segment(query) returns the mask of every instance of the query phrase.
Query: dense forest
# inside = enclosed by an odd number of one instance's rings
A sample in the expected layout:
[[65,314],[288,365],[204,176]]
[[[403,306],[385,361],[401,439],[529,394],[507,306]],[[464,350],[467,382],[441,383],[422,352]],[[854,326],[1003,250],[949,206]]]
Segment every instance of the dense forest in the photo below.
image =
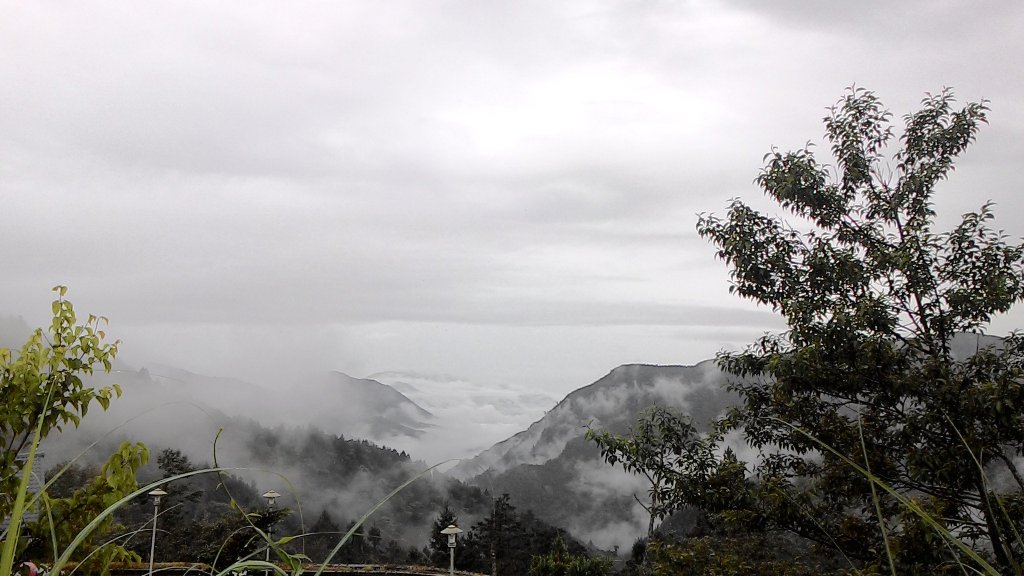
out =
[[[309,562],[407,564],[448,565],[448,543],[439,541],[437,531],[454,522],[467,527],[456,560],[459,569],[489,571],[493,562],[513,574],[527,570],[533,556],[547,554],[558,541],[573,553],[587,555],[587,549],[564,531],[540,521],[530,510],[520,512],[507,495],[494,495],[437,473],[424,475],[397,493],[334,553],[335,546],[365,512],[395,488],[427,467],[411,460],[407,454],[366,441],[327,434],[314,428],[292,430],[266,428],[251,420],[240,421],[245,428],[254,455],[253,468],[282,469],[287,462],[291,476],[279,479],[295,493],[284,490],[272,507],[254,482],[244,477],[244,471],[198,474],[164,483],[158,517],[154,559],[158,562],[189,562],[221,567],[248,557],[265,557],[266,546],[256,529],[271,533],[274,539],[293,537],[282,549]],[[148,559],[154,509],[152,499],[138,498],[118,511],[103,537],[113,539],[138,558]],[[94,478],[105,475],[99,464],[59,463],[51,467],[46,476],[55,479],[49,494],[56,499],[68,499],[87,492]],[[178,448],[163,448],[154,461],[137,468],[137,481],[142,484],[213,468],[209,462],[194,462]],[[39,526],[39,535],[33,534],[23,554],[41,559],[54,555],[43,531],[49,527]],[[327,491],[333,485],[332,496],[319,500],[301,495]],[[54,525],[74,524],[75,518],[56,515]]]

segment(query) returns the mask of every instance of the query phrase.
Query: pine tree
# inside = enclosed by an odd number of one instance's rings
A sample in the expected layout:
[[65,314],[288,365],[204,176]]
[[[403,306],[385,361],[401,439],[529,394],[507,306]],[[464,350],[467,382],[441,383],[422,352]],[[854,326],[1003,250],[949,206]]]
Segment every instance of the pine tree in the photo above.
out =
[[457,524],[457,517],[454,511],[446,501],[432,525],[429,543],[430,563],[435,566],[442,567],[447,567],[449,563],[449,554],[448,539],[446,535],[441,533],[441,531],[451,525]]

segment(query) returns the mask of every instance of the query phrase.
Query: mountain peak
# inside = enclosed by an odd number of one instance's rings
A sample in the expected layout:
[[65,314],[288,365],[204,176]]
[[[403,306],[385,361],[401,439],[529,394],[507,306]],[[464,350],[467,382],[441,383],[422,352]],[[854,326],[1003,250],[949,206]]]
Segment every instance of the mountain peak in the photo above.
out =
[[433,419],[433,414],[419,405],[397,389],[374,379],[354,377],[339,371],[331,371],[328,375],[325,383],[327,387],[325,391],[336,394],[340,391],[343,399],[353,401],[359,405],[360,411],[369,414],[398,416],[400,412],[415,418]]
[[621,433],[632,425],[641,410],[657,404],[676,408],[690,414],[697,425],[706,424],[721,412],[732,398],[721,385],[723,378],[714,361],[705,361],[693,366],[640,364],[628,364],[617,367],[598,380],[569,394],[529,428],[455,467],[453,474],[468,478],[487,471],[498,473],[519,465],[539,465],[559,456],[570,442],[584,434],[586,426],[591,425]]

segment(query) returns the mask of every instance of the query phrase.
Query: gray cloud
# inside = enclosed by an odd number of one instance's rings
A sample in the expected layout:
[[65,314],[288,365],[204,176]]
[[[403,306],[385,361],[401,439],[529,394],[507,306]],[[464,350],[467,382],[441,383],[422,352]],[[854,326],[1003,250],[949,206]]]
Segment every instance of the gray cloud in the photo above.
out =
[[[657,2],[619,5],[601,2],[486,4],[465,1],[446,4],[347,2],[137,5],[96,1],[69,6],[47,3],[7,5],[0,26],[0,89],[0,237],[6,253],[0,312],[23,315],[32,325],[45,321],[49,286],[65,282],[80,307],[110,316],[127,352],[196,370],[276,380],[287,375],[276,355],[354,373],[406,368],[456,374],[479,383],[530,382],[560,390],[585,384],[623,361],[694,362],[780,326],[769,314],[727,294],[727,270],[693,231],[696,212],[721,210],[736,195],[765,206],[752,182],[765,151],[820,141],[824,111],[852,82],[875,90],[899,117],[929,92],[953,85],[963,99],[991,98],[993,118],[936,202],[941,213],[957,215],[992,198],[1010,236],[1024,236],[1024,226],[1015,218],[1016,160],[1024,154],[1024,83],[1017,69],[1024,45],[1018,38],[1024,10],[1011,1],[987,4],[984,9],[924,1],[867,8],[800,2],[713,5]],[[999,327],[1020,323],[1016,314]]]

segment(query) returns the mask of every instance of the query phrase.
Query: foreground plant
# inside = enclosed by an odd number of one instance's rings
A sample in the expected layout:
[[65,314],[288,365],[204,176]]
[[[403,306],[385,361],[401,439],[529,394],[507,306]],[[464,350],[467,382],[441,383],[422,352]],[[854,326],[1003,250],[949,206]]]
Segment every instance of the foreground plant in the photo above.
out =
[[532,556],[528,576],[604,576],[609,573],[612,566],[612,560],[601,557],[591,557],[585,554],[570,554],[567,546],[560,533],[553,542],[550,553],[543,555]]
[[[38,559],[55,559],[71,541],[94,519],[119,500],[139,488],[136,478],[137,471],[148,461],[149,451],[143,444],[124,442],[102,467],[98,474],[81,487],[65,497],[54,497],[47,493],[41,495],[39,520],[28,524],[35,537],[29,540],[22,553],[24,557]],[[111,534],[119,531],[113,517],[109,517],[92,531],[92,538],[84,541],[73,558],[81,563],[81,569],[87,573],[106,573],[111,562],[140,562],[142,557],[120,545],[112,545],[100,542]]]
[[79,323],[71,302],[65,299],[67,287],[58,286],[53,289],[58,295],[52,304],[53,319],[47,332],[37,328],[17,353],[0,347],[0,395],[4,400],[0,410],[0,517],[8,521],[0,551],[0,576],[10,576],[16,551],[24,543],[21,537],[24,518],[29,500],[28,487],[40,441],[55,430],[60,431],[69,424],[77,426],[92,404],[97,403],[105,410],[112,398],[121,394],[120,387],[90,388],[82,380],[97,368],[109,371],[117,352],[118,342],[106,343],[104,329],[107,319],[90,315],[86,323]]

